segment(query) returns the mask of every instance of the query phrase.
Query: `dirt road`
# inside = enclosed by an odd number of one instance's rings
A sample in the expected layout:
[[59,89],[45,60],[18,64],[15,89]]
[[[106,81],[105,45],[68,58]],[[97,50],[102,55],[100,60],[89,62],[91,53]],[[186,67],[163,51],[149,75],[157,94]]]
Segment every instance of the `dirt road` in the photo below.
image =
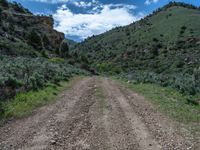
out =
[[54,104],[48,105],[41,108],[34,114],[26,118],[9,122],[1,127],[0,128],[0,149],[4,150],[14,150],[18,149],[23,150],[65,150],[105,150],[109,149],[114,150],[164,150],[176,149],[181,150],[194,149],[189,141],[180,134],[175,124],[160,113],[148,102],[144,98],[129,90],[123,87],[114,81],[106,78],[88,77],[79,82],[71,89],[62,93]]

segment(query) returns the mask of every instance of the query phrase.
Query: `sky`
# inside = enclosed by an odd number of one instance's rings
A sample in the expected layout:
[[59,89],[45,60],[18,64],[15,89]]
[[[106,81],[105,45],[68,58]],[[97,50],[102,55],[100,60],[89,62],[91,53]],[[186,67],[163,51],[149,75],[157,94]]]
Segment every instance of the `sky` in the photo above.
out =
[[[171,0],[13,0],[22,4],[26,8],[27,8],[33,13],[39,15],[52,15],[54,19],[54,28],[59,31],[65,33],[65,37],[76,41],[81,41],[93,35],[97,35],[105,32],[113,28],[120,26],[124,26],[134,22],[144,17],[149,14],[154,10],[167,4]],[[192,4],[196,6],[200,6],[200,0],[173,0],[175,1],[179,1]]]

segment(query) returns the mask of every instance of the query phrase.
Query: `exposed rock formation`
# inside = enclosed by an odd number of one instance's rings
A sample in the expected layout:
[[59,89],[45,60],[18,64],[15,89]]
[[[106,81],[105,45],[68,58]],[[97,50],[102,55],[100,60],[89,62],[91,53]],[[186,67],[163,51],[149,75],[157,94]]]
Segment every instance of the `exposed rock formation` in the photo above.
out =
[[[14,47],[18,49],[18,52],[20,48],[21,50],[22,51],[30,51],[30,47],[40,52],[44,50],[48,50],[50,52],[48,53],[53,53],[57,51],[59,49],[60,45],[64,39],[64,34],[53,29],[54,19],[50,16],[36,16],[30,13],[22,13],[15,11],[9,7],[13,7],[11,3],[8,8],[2,7],[0,4],[0,7],[2,11],[0,11],[0,40],[1,38],[0,47],[0,51],[6,51],[6,53],[12,52],[12,54],[16,54],[13,49]],[[6,45],[11,39],[12,41],[15,46]],[[18,46],[20,45],[18,44],[23,45],[23,46]]]

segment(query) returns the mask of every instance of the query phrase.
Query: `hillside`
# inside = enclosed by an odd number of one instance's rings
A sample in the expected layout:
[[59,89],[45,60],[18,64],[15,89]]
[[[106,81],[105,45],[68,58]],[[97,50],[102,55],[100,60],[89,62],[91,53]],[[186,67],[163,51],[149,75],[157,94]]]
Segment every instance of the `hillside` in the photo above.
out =
[[133,79],[137,81],[158,83],[164,86],[171,86],[180,90],[183,92],[188,92],[192,94],[196,93],[199,90],[198,79],[199,70],[193,71],[198,68],[200,64],[200,10],[194,6],[181,3],[172,2],[167,5],[159,9],[152,14],[139,21],[124,27],[118,27],[112,30],[102,34],[88,38],[84,42],[77,44],[72,54],[75,56],[79,55],[79,60],[83,58],[98,71],[102,73],[118,74],[120,73],[131,79]]
[[[41,16],[35,15],[17,3],[0,0],[0,150],[21,149],[25,150],[38,149],[55,149],[105,150],[109,149],[130,150],[199,150],[200,144],[200,18],[200,9],[184,3],[170,3],[142,20],[123,27],[119,27],[97,36],[92,36],[80,44],[65,38],[69,34],[60,33],[53,28],[54,21],[51,16]],[[62,1],[65,5],[61,5],[61,1],[48,1],[37,1],[34,7],[41,4],[53,6],[62,12],[61,18],[66,16],[69,20],[65,22],[66,27],[77,20],[69,19],[75,14],[68,8],[67,1]],[[85,6],[90,7],[96,12],[96,5],[103,7],[103,12],[108,10],[117,11],[97,1],[87,3],[80,1],[74,1],[79,9]],[[87,20],[85,16],[80,13],[76,19]],[[123,10],[123,3],[115,5]],[[64,10],[70,13],[69,18]],[[129,8],[133,5],[124,5]],[[83,27],[78,26],[78,30]]]
[[[52,17],[44,16],[37,16],[33,15],[30,11],[24,8],[19,4],[15,2],[13,3],[8,3],[4,0],[0,2],[0,50],[1,54],[18,55],[25,55],[38,56],[42,54],[44,55],[46,52],[46,55],[59,54],[59,50],[61,42],[64,40],[64,34],[57,31],[53,29],[53,26],[54,22]],[[15,49],[12,48],[15,47]]]
[[65,39],[65,41],[68,45],[70,50],[74,48],[74,47],[77,43],[74,41],[69,39]]
[[48,16],[38,16],[34,15],[28,10],[24,8],[19,4],[15,2],[14,3],[10,3],[5,0],[1,0],[0,3],[0,118],[4,111],[3,103],[15,97],[18,93],[32,91],[37,91],[49,86],[49,85],[54,84],[59,85],[59,81],[67,80],[75,75],[83,74],[87,74],[87,72],[76,67],[68,63],[68,61],[70,58],[68,54],[69,48],[68,44],[64,40],[64,34],[57,31],[53,29],[53,18]]

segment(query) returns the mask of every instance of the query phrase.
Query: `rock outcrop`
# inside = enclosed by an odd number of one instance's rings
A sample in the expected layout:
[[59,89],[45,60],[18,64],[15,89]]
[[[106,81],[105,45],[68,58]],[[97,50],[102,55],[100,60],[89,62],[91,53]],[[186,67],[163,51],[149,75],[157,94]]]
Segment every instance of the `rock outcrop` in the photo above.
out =
[[[1,10],[0,13],[0,40],[1,38],[0,47],[0,51],[4,51],[6,53],[16,54],[15,50],[13,50],[14,47],[18,49],[18,51],[28,51],[28,55],[30,51],[30,47],[34,50],[41,52],[42,51],[48,51],[48,53],[55,53],[59,50],[60,46],[60,45],[64,39],[64,34],[53,29],[54,21],[52,17],[50,16],[37,16],[30,13],[26,13],[22,11],[21,12],[10,9],[13,7],[11,3],[8,7],[3,7],[0,5]],[[8,42],[12,40],[12,44],[7,45],[6,43],[10,43]],[[17,45],[13,47],[13,44]],[[19,46],[19,45],[23,45],[24,46]]]

